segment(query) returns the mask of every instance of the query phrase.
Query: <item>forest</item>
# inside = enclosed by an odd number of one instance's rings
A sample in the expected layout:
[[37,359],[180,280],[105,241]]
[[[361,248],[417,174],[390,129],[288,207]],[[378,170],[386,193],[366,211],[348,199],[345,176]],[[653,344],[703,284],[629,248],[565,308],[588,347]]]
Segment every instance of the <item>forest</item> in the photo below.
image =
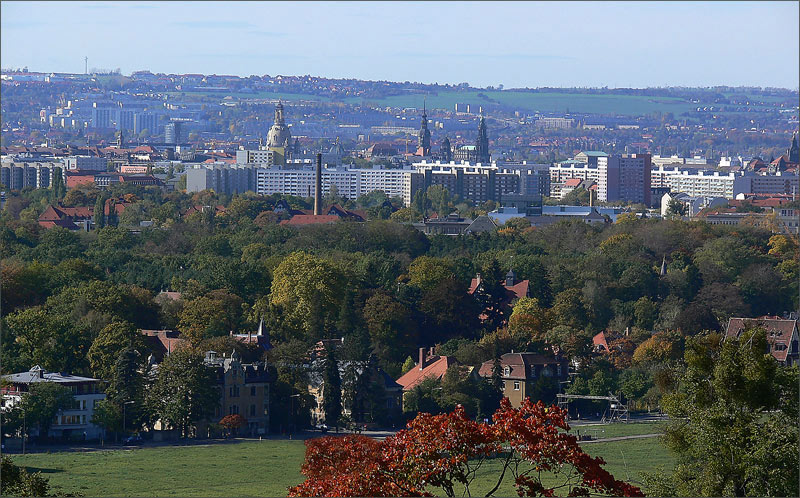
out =
[[[636,409],[655,410],[684,353],[686,338],[723,330],[729,318],[779,315],[798,308],[798,239],[749,226],[713,226],[705,223],[620,216],[616,223],[598,227],[574,220],[533,229],[515,219],[491,234],[428,237],[410,225],[385,218],[381,195],[364,196],[355,203],[369,212],[367,223],[341,222],[297,228],[278,224],[284,216],[271,210],[281,196],[164,193],[153,187],[116,186],[108,193],[89,187],[67,191],[62,203],[92,206],[109,195],[127,206],[118,218],[91,232],[71,232],[62,228],[42,229],[35,218],[52,199],[48,191],[27,190],[8,199],[0,221],[0,249],[2,253],[2,374],[25,371],[37,363],[47,370],[106,378],[123,350],[141,341],[137,329],[176,329],[197,348],[236,348],[250,361],[261,354],[231,340],[228,334],[254,332],[263,319],[274,348],[266,355],[279,380],[274,392],[308,386],[305,374],[284,366],[299,363],[318,340],[345,337],[344,359],[371,359],[395,380],[411,367],[419,347],[436,347],[438,354],[454,356],[462,366],[476,366],[511,350],[562,353],[582,365],[568,390],[578,394],[621,393]],[[413,393],[410,406],[437,413],[464,403],[473,416],[491,409],[467,401],[484,396],[454,373],[446,391],[429,382]],[[502,281],[509,270],[530,283],[530,296],[504,307]],[[592,336],[604,331],[610,354],[598,355],[593,350]],[[480,273],[487,286],[479,296],[468,295],[470,280]],[[553,400],[557,386],[542,384],[540,394],[545,401]],[[309,208],[308,199],[286,198],[294,208]],[[182,293],[178,301],[158,297],[164,290]],[[153,226],[132,228],[141,219],[153,219]]]

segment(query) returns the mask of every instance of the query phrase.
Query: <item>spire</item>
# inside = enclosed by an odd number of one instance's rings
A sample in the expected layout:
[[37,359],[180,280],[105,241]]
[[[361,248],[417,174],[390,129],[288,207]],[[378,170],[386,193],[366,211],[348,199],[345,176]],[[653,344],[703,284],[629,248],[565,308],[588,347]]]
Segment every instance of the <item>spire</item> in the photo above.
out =
[[426,110],[426,105],[424,101],[423,112],[421,122],[421,127],[418,136],[418,146],[423,156],[429,156],[431,152],[431,135],[428,129],[428,124]]
[[666,261],[666,257],[664,254],[662,261],[662,263],[660,271],[660,276],[666,276],[667,272]]
[[488,139],[486,125],[482,109],[478,130],[478,137],[476,141],[476,154],[475,161],[485,164],[490,163],[490,157],[488,149]]
[[261,319],[258,326],[257,336],[263,336],[264,334],[264,321],[262,317]]

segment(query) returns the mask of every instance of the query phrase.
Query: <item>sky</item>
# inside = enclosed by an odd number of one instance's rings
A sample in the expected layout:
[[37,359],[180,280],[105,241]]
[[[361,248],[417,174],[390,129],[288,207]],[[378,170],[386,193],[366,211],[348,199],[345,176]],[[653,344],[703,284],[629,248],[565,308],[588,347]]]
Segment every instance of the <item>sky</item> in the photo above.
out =
[[477,87],[502,85],[506,88],[567,87],[759,86],[797,89],[800,84],[799,2],[794,1],[764,2],[326,2],[40,2],[4,1],[0,3],[0,62],[5,70],[26,67],[33,72],[84,72],[84,56],[90,69],[120,69],[124,75],[141,69],[155,72],[249,75],[307,75],[340,78],[458,84],[465,82]]

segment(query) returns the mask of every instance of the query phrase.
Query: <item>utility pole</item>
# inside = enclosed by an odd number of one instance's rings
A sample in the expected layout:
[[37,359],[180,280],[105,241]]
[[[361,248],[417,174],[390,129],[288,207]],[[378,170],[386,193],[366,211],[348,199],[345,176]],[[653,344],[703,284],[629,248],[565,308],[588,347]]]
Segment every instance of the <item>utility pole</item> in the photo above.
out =
[[25,447],[26,441],[26,410],[23,409],[23,422],[22,443],[22,454],[24,455],[26,451],[26,445]]

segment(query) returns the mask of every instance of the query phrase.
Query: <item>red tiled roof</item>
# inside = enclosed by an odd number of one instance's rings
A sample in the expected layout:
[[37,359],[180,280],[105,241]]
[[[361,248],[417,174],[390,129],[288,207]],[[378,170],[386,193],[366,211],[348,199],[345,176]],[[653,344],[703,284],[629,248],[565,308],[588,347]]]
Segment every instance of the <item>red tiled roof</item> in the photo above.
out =
[[170,330],[147,330],[143,329],[139,332],[144,336],[157,360],[161,361],[165,355],[170,354],[187,341],[179,337],[179,332]]
[[79,230],[80,228],[70,220],[66,219],[64,220],[57,220],[39,221],[38,224],[44,228],[48,229],[56,227],[60,227],[65,228],[71,230]]
[[[594,336],[592,340],[593,341],[594,349],[597,351],[601,351],[608,352],[609,350],[606,338],[604,332],[600,332]],[[599,348],[602,347],[602,349]]]
[[764,316],[756,318],[730,318],[726,333],[726,338],[737,337],[748,327],[762,327],[766,329],[767,337],[767,341],[770,346],[770,353],[779,361],[785,363],[789,355],[792,348],[792,340],[797,341],[798,337],[798,320],[782,319],[778,317]]
[[417,363],[415,367],[399,378],[396,382],[401,385],[404,391],[410,391],[416,386],[424,380],[430,378],[441,379],[445,374],[448,368],[458,363],[454,357],[448,356],[436,356],[426,358],[421,371]]
[[305,214],[301,215],[295,215],[290,219],[281,221],[279,225],[298,226],[315,224],[334,223],[341,220],[342,218],[336,215],[310,215]]
[[565,181],[564,186],[566,187],[577,187],[583,180],[579,178],[571,178]]
[[[502,378],[507,379],[515,379],[524,380],[531,378],[530,373],[530,365],[556,365],[561,364],[565,366],[562,370],[562,376],[566,376],[566,361],[564,358],[536,353],[525,353],[509,353],[503,354],[500,358],[500,363],[501,367],[509,367],[509,375],[501,374]],[[494,368],[494,360],[489,360],[482,363],[478,373],[483,377],[492,377]]]

